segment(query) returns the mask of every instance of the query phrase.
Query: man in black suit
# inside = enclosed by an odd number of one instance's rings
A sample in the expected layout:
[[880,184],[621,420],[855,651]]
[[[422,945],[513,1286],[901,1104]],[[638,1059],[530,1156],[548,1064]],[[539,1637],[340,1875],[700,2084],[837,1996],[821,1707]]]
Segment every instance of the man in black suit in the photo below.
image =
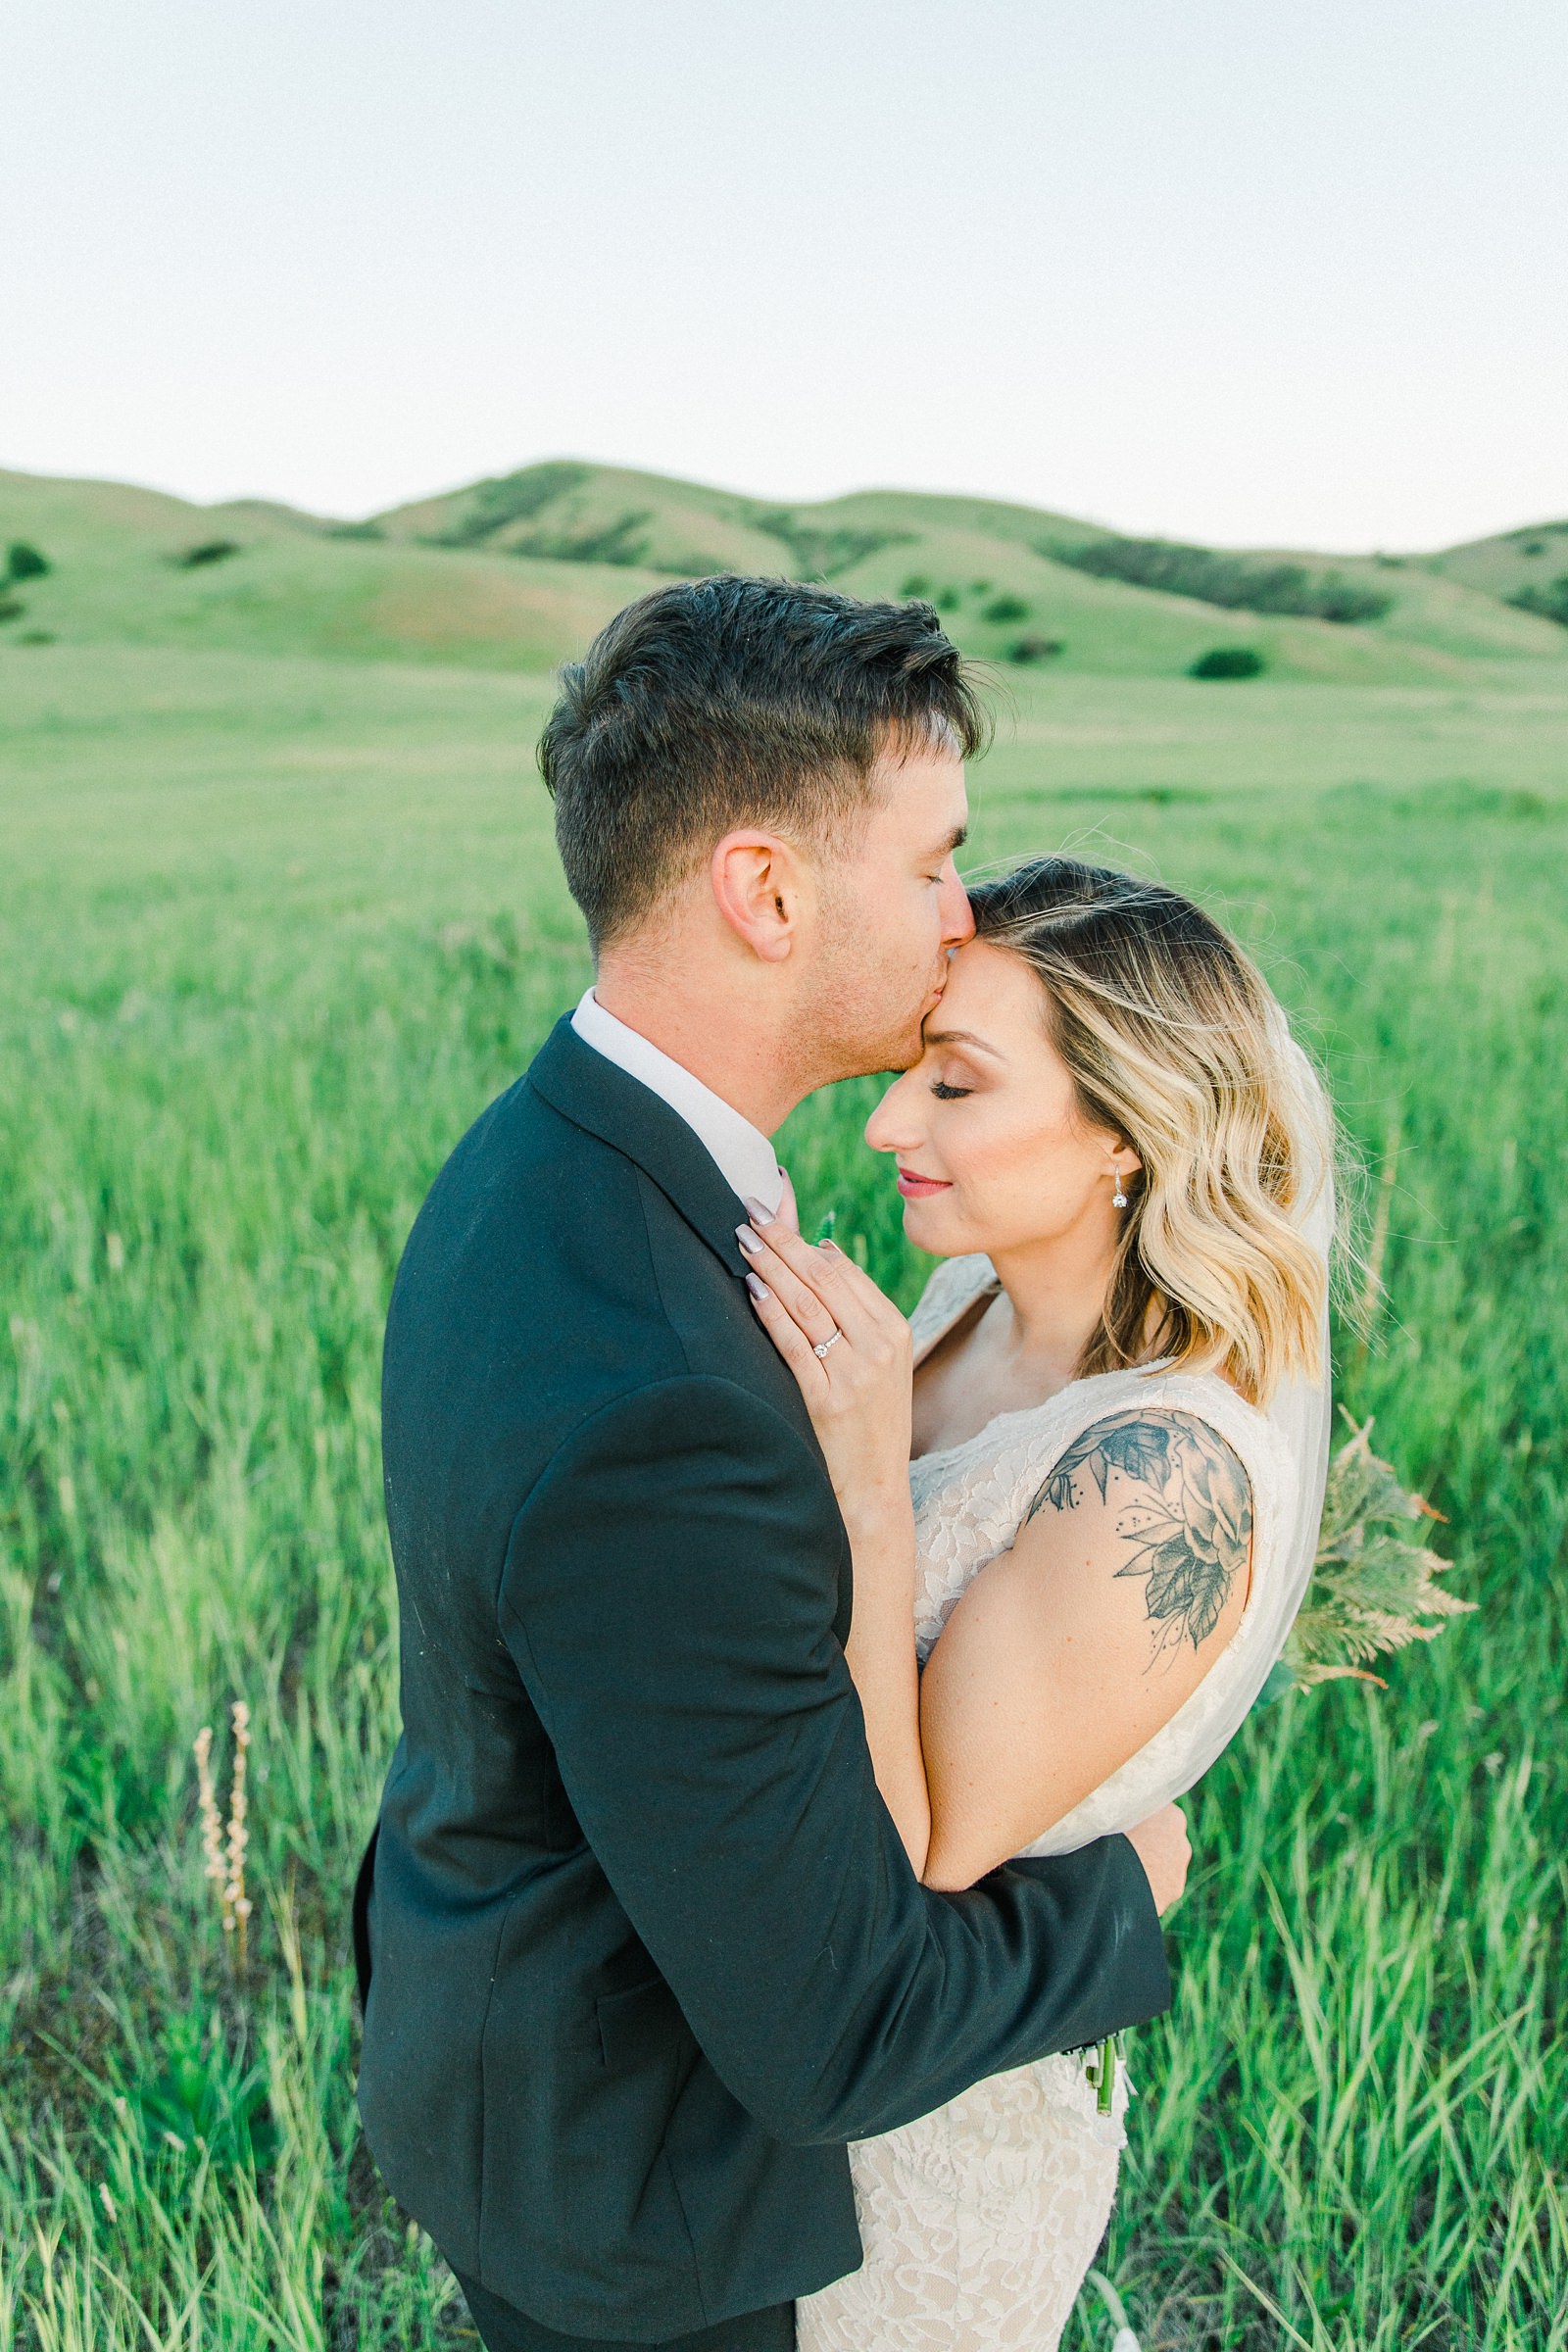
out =
[[748,1198],[775,1209],[785,1185],[766,1138],[808,1091],[850,1074],[908,1065],[970,915],[953,861],[965,820],[962,760],[983,727],[957,656],[928,606],[870,605],[790,583],[724,578],[663,588],[627,610],[569,670],[540,752],[566,873],[597,949],[597,986],[455,1150],[413,1227],[390,1304],[382,1396],[386,1498],[401,1601],[403,1728],[356,1905],[366,2022],[360,2107],[382,2175],[454,2265],[490,2352],[589,2343],[772,2352],[793,2342],[793,2303],[860,2261],[845,2143],[925,2113],[980,2078],[1148,2018],[1169,2000],[1156,1907],[1180,1890],[1187,1851],[1176,1818],[1056,1860],[1016,1863],[956,1896],[920,1886],[878,1793],[843,1648],[852,1614],[849,1546],[798,1389],[751,1313],[735,1233]]

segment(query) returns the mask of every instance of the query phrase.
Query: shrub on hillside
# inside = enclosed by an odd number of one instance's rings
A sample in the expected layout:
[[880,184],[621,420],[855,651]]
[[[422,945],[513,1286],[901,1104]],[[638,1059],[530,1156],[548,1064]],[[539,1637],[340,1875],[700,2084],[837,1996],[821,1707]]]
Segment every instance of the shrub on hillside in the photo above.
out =
[[644,527],[652,518],[652,510],[628,510],[607,524],[576,533],[552,533],[541,529],[512,543],[509,553],[550,560],[626,567],[642,564],[649,554],[649,542]]
[[514,522],[530,518],[555,500],[588,480],[589,467],[574,462],[541,463],[509,475],[480,481],[468,494],[459,518],[435,538],[434,544],[463,547],[480,543]]
[[[1392,595],[1359,587],[1335,573],[1328,573],[1306,589],[1305,616],[1321,618],[1338,624],[1350,625],[1380,619],[1393,610],[1396,600]],[[1252,608],[1257,610],[1290,612],[1293,608],[1288,604]]]
[[1206,652],[1191,664],[1188,674],[1198,679],[1245,679],[1262,674],[1266,665],[1262,657],[1255,649],[1245,647],[1221,647]]
[[0,624],[22,617],[26,609],[23,601],[7,591],[0,589]]
[[981,617],[987,621],[1002,624],[1027,619],[1030,615],[1031,609],[1025,601],[1013,594],[1004,594],[997,597],[983,609]]
[[1348,624],[1379,619],[1393,608],[1393,596],[1362,586],[1332,572],[1315,575],[1298,564],[1261,564],[1251,559],[1175,542],[1110,537],[1085,545],[1043,544],[1038,552],[1087,573],[1232,609],[1317,618]]
[[11,542],[8,552],[7,574],[12,581],[45,576],[51,569],[51,564],[44,555],[32,544],[23,540]]
[[1568,628],[1568,573],[1564,573],[1544,587],[1526,586],[1506,601],[1516,608],[1548,619]]
[[904,582],[900,592],[901,598],[924,600],[931,595],[931,583],[923,574],[912,574]]
[[1032,635],[1026,635],[1015,640],[1007,649],[1007,658],[1016,664],[1035,664],[1057,659],[1065,650],[1064,642],[1060,639]]
[[199,568],[232,558],[242,552],[240,544],[229,539],[216,539],[195,544],[174,554],[168,560],[179,568]]
[[780,540],[793,558],[794,576],[808,580],[826,580],[886,548],[910,540],[915,534],[906,530],[886,531],[846,527],[827,528],[799,521],[790,510],[778,509],[756,516],[757,526]]

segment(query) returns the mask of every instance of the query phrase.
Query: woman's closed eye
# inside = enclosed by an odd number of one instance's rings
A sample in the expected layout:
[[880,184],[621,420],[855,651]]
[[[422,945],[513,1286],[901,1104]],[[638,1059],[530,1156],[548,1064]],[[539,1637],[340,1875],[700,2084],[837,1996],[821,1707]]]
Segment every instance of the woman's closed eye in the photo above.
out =
[[955,1101],[968,1096],[973,1090],[967,1087],[955,1085],[941,1081],[933,1081],[931,1088],[932,1096],[941,1101]]

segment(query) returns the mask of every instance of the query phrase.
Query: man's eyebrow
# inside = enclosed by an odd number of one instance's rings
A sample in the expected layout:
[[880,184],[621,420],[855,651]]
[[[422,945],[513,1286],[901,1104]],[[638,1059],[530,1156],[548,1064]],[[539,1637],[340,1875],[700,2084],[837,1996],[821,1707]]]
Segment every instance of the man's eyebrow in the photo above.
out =
[[925,1046],[967,1045],[977,1048],[995,1059],[1004,1058],[996,1048],[972,1033],[960,1030],[934,1031],[927,1028],[922,1035]]
[[929,854],[944,858],[951,855],[966,842],[968,829],[966,823],[962,823],[947,835]]

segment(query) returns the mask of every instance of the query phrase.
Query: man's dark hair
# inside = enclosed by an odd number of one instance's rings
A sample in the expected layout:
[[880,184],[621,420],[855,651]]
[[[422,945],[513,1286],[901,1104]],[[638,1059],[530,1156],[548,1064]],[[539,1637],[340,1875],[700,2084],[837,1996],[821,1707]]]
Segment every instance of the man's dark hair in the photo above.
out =
[[596,638],[583,661],[563,668],[560,697],[539,745],[539,764],[556,806],[556,832],[566,878],[597,947],[638,927],[675,881],[733,828],[751,823],[821,845],[871,804],[870,772],[881,754],[948,738],[967,758],[986,740],[986,717],[956,649],[929,603],[866,603],[822,587],[770,579],[721,575],[661,588],[625,608]]

